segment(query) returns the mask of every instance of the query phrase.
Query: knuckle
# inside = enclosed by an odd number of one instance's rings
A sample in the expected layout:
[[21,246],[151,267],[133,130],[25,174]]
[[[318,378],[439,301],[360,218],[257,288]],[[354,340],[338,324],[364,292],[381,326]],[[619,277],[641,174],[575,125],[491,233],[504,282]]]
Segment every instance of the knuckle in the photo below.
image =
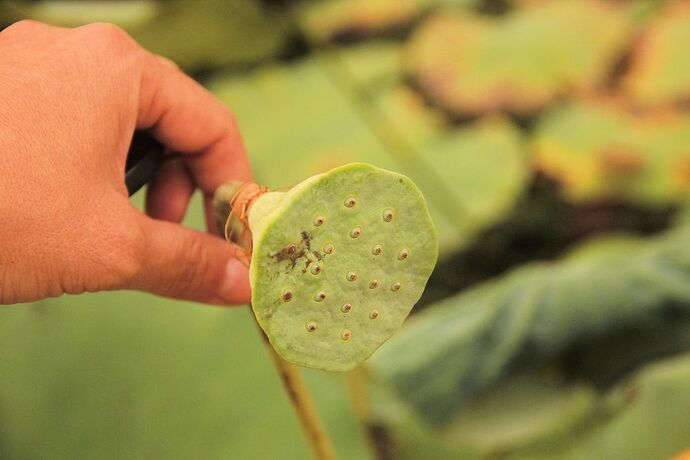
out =
[[145,249],[146,245],[143,233],[132,227],[112,229],[102,235],[104,247],[109,248],[101,253],[98,261],[98,265],[102,271],[102,275],[98,277],[104,284],[103,289],[115,289],[131,286],[136,278],[141,272],[144,265]]
[[132,49],[135,45],[134,40],[120,27],[110,23],[93,23],[79,28],[80,32],[88,35],[90,44],[98,47],[112,50],[125,49]]
[[15,32],[29,32],[34,31],[42,26],[40,22],[33,20],[27,19],[23,19],[12,24],[6,28],[2,30],[2,33],[8,35]]

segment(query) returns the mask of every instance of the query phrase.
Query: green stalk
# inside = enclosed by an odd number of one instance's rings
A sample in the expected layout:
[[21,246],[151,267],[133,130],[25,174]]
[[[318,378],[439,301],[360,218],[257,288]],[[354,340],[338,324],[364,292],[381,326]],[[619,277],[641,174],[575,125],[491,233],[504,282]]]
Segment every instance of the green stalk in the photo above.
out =
[[[324,428],[312,399],[298,367],[286,361],[277,354],[262,329],[256,323],[258,332],[264,343],[281,380],[282,385],[290,401],[314,456],[315,460],[335,460],[336,456],[330,440]],[[242,233],[246,230],[240,222],[233,218],[229,224],[232,228],[232,232],[225,228],[225,224],[231,211],[230,203],[238,189],[243,184],[237,183],[230,183],[224,185],[217,190],[214,199],[214,208],[220,231],[229,241],[232,236],[233,241],[228,242],[242,245],[246,245],[246,239],[242,239]]]

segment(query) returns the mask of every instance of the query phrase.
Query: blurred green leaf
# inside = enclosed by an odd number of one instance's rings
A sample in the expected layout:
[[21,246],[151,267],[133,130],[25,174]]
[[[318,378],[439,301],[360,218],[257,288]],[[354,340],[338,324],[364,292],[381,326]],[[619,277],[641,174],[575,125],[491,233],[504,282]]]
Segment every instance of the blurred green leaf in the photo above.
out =
[[588,91],[604,83],[624,48],[630,35],[631,29],[620,9],[615,6],[592,0],[570,1],[536,2],[502,17],[490,19],[476,15],[448,11],[434,15],[415,32],[407,48],[405,64],[406,71],[432,101],[447,110],[452,116],[460,118],[500,110],[521,115],[531,114],[557,98],[573,91]]
[[611,103],[591,102],[572,103],[552,110],[540,120],[534,134],[532,145],[536,167],[559,182],[570,200],[583,201],[601,198],[621,198],[650,205],[661,205],[681,201],[687,198],[690,190],[690,132],[687,128],[690,123],[690,117],[680,113],[669,112],[645,115],[633,115]]
[[427,420],[436,424],[445,423],[480,392],[504,377],[513,366],[539,363],[556,355],[576,343],[609,334],[624,327],[649,321],[663,321],[672,305],[682,315],[690,315],[690,227],[681,227],[651,241],[635,243],[627,240],[610,245],[599,244],[581,253],[576,253],[562,262],[536,264],[519,269],[496,281],[485,284],[446,300],[412,318],[404,329],[378,352],[370,362],[376,372],[384,377]]
[[631,66],[622,83],[622,93],[635,104],[641,106],[651,106],[668,105],[679,102],[690,103],[690,49],[687,45],[690,41],[690,3],[679,1],[669,1],[661,15],[654,19],[643,31],[634,49]]
[[[119,292],[60,297],[30,304],[0,307],[0,451],[2,458],[101,459],[146,458],[186,459],[263,459],[300,460],[310,457],[309,449],[248,309],[210,307],[132,292]],[[305,378],[340,458],[372,458],[350,408],[343,375],[306,370]],[[203,222],[201,200],[194,200],[187,223],[199,227]]]
[[169,58],[187,71],[201,71],[230,65],[239,66],[252,64],[280,53],[291,38],[294,27],[291,16],[268,11],[256,0],[205,0],[201,2],[187,0],[145,1],[106,1],[46,0],[34,3],[8,3],[16,16],[37,20],[51,24],[72,27],[94,22],[111,22],[124,28],[146,49]]

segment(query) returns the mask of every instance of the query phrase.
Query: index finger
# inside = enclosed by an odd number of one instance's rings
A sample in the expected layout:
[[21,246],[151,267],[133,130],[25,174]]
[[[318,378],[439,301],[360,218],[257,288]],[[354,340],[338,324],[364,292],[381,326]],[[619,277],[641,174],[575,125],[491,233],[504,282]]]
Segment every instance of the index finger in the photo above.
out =
[[247,181],[251,179],[251,171],[236,120],[229,110],[198,83],[180,71],[175,65],[163,58],[150,54],[142,71],[139,93],[139,106],[137,124],[138,129],[152,129],[155,136],[171,150],[187,155],[185,159],[197,186],[207,195],[211,194],[223,183],[229,180],[238,180]]

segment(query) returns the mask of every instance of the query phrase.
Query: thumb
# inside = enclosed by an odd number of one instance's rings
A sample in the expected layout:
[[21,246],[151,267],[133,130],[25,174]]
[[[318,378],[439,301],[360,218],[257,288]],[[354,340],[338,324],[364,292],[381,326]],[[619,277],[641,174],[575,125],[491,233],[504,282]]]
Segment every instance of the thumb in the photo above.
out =
[[168,297],[215,304],[238,304],[250,302],[250,291],[247,268],[235,258],[240,254],[241,249],[213,235],[184,227],[178,224],[157,220],[141,215],[140,223],[144,236],[145,247],[143,251],[141,270],[138,275],[132,278],[131,288],[145,291]]

